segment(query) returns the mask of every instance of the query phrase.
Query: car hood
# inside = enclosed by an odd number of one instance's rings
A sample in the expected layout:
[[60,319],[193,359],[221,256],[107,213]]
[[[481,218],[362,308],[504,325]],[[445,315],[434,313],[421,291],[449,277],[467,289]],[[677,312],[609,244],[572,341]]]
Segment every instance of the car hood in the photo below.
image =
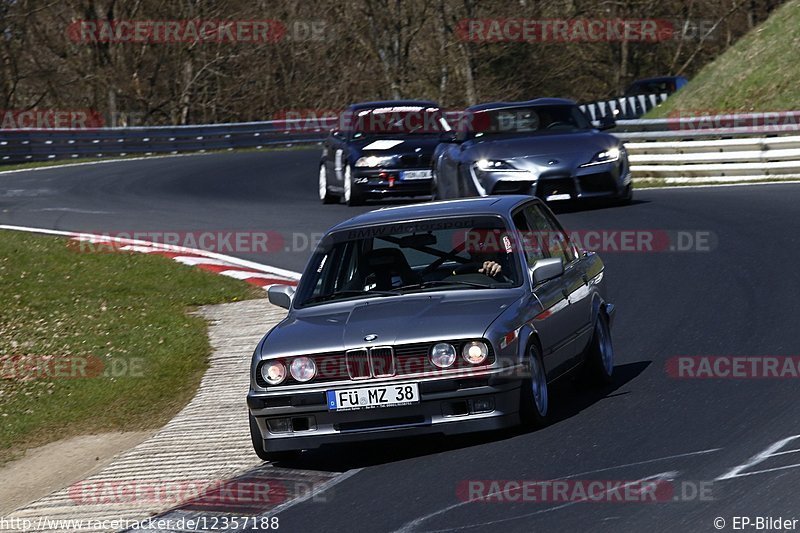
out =
[[562,134],[542,134],[523,137],[512,137],[508,136],[475,140],[465,143],[464,150],[466,158],[474,160],[487,159],[507,159],[538,157],[562,159],[580,159],[583,163],[597,153],[619,145],[619,141],[611,135],[594,131],[576,133]]
[[[411,294],[397,297],[378,297],[347,302],[333,303],[294,311],[270,332],[262,346],[262,356],[283,356],[340,351],[371,345],[390,345],[437,340],[482,337],[489,326],[499,315],[522,296],[522,291],[517,289],[454,290],[445,292]],[[365,342],[366,335],[378,335],[373,342]]]
[[359,156],[366,155],[420,154],[432,154],[440,141],[438,135],[410,135],[408,136],[373,136],[355,141],[351,141],[350,146]]

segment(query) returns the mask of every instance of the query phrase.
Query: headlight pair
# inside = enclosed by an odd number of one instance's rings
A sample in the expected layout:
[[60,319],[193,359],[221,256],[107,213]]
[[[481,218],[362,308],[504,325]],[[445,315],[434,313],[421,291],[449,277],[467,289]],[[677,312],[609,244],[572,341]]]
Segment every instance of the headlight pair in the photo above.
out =
[[[437,343],[432,348],[430,352],[430,360],[437,368],[449,368],[454,364],[457,356],[456,348],[452,344],[446,343]],[[462,356],[465,361],[471,364],[477,365],[482,363],[487,359],[489,351],[486,343],[482,341],[472,341],[465,344],[462,350]]]
[[[301,383],[308,382],[316,376],[317,370],[316,363],[309,357],[302,356],[290,359],[288,371],[292,378]],[[278,385],[287,379],[287,367],[281,360],[270,360],[262,363],[260,369],[261,376],[268,385]]]
[[[266,383],[273,386],[283,383],[289,374],[297,382],[304,383],[310,381],[316,376],[317,372],[316,364],[312,358],[302,356],[290,359],[287,373],[287,366],[282,360],[269,360],[262,362],[259,371],[261,376]],[[448,368],[454,365],[457,355],[457,349],[450,343],[437,343],[432,348],[429,356],[432,363],[439,368]],[[485,362],[489,353],[488,345],[482,341],[470,341],[463,346],[461,352],[462,357],[467,363],[478,365]]]

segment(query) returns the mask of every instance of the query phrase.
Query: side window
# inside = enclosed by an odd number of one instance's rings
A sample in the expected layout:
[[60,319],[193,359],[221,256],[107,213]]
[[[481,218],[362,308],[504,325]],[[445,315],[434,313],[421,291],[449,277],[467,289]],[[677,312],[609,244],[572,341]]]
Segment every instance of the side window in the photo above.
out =
[[525,216],[531,229],[532,236],[537,247],[544,251],[547,257],[556,258],[561,258],[564,265],[568,264],[576,258],[574,251],[566,236],[556,222],[552,219],[537,205],[533,204],[524,209]]
[[570,240],[569,237],[555,218],[548,212],[541,211],[549,222],[553,230],[554,234],[558,235],[561,244],[564,250],[565,257],[567,263],[574,261],[580,256],[577,249]]
[[528,223],[527,217],[524,211],[520,209],[513,217],[514,224],[519,234],[519,239],[523,247],[528,268],[533,267],[538,260],[546,258],[545,250],[540,245],[535,234],[536,232],[532,230]]

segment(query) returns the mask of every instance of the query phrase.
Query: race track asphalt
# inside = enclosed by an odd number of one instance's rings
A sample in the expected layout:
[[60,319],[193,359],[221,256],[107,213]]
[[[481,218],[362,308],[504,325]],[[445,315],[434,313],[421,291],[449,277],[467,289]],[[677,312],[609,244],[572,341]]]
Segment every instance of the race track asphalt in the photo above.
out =
[[[361,469],[319,497],[280,512],[280,531],[298,531],[717,531],[712,521],[720,516],[732,530],[734,516],[800,518],[800,439],[775,450],[788,452],[768,458],[728,479],[717,479],[781,440],[800,434],[800,379],[681,379],[669,376],[666,362],[674,356],[799,356],[800,264],[800,184],[770,184],[753,186],[711,187],[637,191],[635,202],[629,206],[565,210],[558,217],[570,231],[634,231],[669,235],[678,246],[677,235],[701,237],[700,249],[648,251],[602,250],[609,292],[618,309],[614,330],[616,365],[614,386],[606,390],[582,391],[570,382],[554,387],[552,424],[535,432],[509,431],[450,439],[428,438],[324,449],[305,454],[298,468],[337,471]],[[101,232],[168,231],[266,231],[283,239],[280,251],[266,253],[244,250],[231,254],[291,270],[301,270],[311,250],[301,241],[354,214],[372,209],[320,205],[316,195],[317,149],[172,157],[0,174],[0,223],[66,230]],[[457,489],[469,480],[550,480],[565,478],[577,481],[667,479],[674,496],[658,502],[463,502]],[[699,487],[706,494],[690,498]]]

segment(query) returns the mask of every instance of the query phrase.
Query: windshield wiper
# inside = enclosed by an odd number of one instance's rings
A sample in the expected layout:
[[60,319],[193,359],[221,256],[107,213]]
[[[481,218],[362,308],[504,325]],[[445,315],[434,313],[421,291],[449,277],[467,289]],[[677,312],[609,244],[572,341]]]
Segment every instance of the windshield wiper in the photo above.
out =
[[406,285],[397,288],[397,290],[403,290],[424,289],[430,287],[448,285],[459,285],[474,288],[496,288],[497,284],[486,284],[482,283],[457,280],[432,280],[416,284]]
[[370,290],[342,290],[329,294],[316,296],[308,299],[303,304],[315,303],[332,300],[338,297],[359,296],[368,296],[372,295],[379,296],[396,296],[401,293],[394,291]]

